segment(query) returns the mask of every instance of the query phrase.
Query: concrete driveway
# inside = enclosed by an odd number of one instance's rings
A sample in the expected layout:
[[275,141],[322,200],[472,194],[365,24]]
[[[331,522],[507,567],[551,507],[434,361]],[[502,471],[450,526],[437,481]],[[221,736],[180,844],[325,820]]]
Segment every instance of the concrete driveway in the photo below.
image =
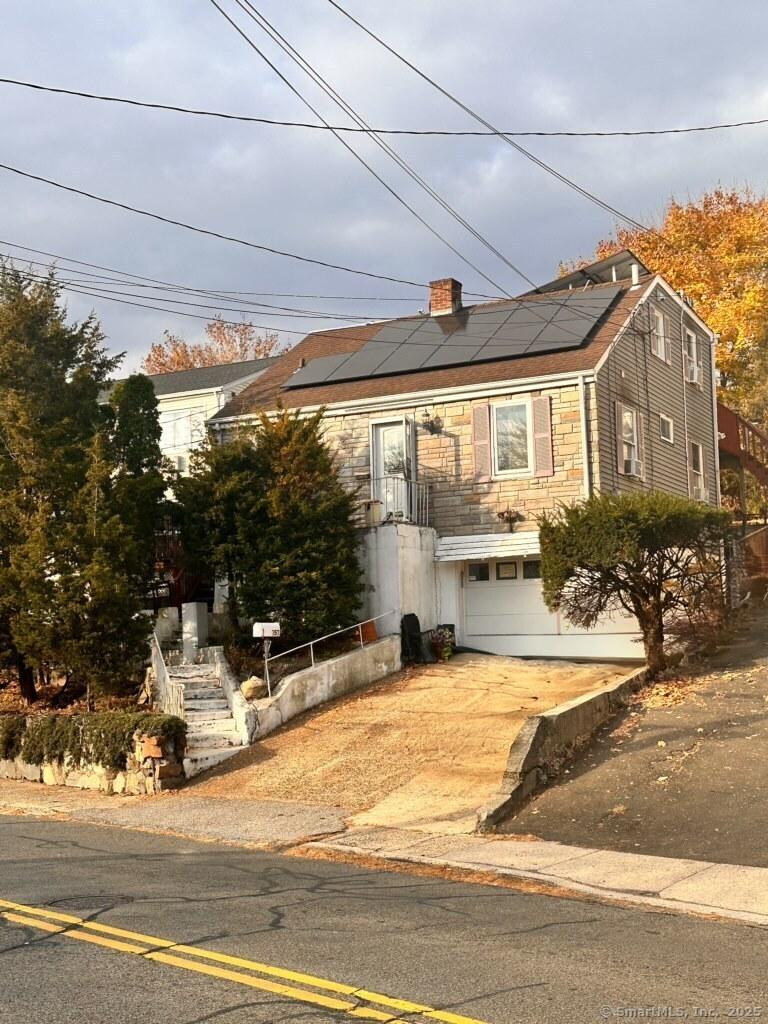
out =
[[291,801],[342,809],[354,825],[376,825],[431,831],[466,833],[474,830],[476,810],[498,789],[511,742],[528,717],[619,678],[627,672],[626,666],[525,660],[479,654],[459,654],[447,663],[407,669],[347,698],[311,711],[188,786],[179,796]]

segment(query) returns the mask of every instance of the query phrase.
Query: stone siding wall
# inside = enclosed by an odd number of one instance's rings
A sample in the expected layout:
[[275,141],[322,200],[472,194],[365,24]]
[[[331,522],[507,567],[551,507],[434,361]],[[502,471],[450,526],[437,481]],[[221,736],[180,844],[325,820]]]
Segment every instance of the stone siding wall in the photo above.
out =
[[[498,519],[498,513],[510,508],[521,512],[525,520],[515,529],[536,529],[536,515],[560,501],[578,500],[584,496],[584,483],[580,397],[578,385],[574,384],[533,391],[525,395],[501,395],[492,399],[420,402],[408,409],[390,413],[374,411],[341,416],[329,413],[326,418],[326,438],[337,451],[342,479],[351,487],[359,487],[361,503],[370,496],[371,459],[369,434],[371,422],[408,416],[416,421],[418,480],[430,485],[430,524],[443,536],[503,532],[507,527]],[[474,479],[471,411],[473,405],[548,394],[551,398],[554,474],[544,478],[527,477],[479,482]],[[591,453],[597,451],[597,418],[593,384],[585,387]],[[439,419],[442,428],[433,434],[422,425],[425,409],[433,424]],[[598,487],[597,458],[591,460],[592,484]]]

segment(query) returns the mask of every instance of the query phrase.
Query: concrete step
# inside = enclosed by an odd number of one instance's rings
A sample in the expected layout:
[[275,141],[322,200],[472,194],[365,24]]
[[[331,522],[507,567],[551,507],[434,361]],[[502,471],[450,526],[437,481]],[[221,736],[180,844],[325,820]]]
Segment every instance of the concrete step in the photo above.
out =
[[233,717],[228,713],[225,718],[214,719],[212,718],[204,718],[190,721],[187,717],[187,736],[206,735],[216,733],[226,733],[235,728]]
[[224,747],[238,747],[242,745],[241,737],[234,728],[230,731],[208,731],[200,733],[189,732],[187,736],[187,753],[191,754],[201,749],[216,749]]
[[223,710],[229,710],[229,706],[225,698],[219,699],[197,700],[185,700],[185,713],[198,711],[205,712]]
[[204,702],[196,702],[190,705],[190,709],[186,711],[185,717],[188,725],[190,725],[217,720],[224,720],[232,718],[229,708],[215,709],[210,709],[210,701]]
[[183,760],[184,776],[188,779],[200,773],[217,765],[238,753],[240,748],[234,747],[226,748],[201,748],[189,753]]
[[223,692],[220,686],[195,687],[191,688],[185,685],[184,691],[185,701],[194,702],[203,702],[209,700],[217,700],[224,699]]

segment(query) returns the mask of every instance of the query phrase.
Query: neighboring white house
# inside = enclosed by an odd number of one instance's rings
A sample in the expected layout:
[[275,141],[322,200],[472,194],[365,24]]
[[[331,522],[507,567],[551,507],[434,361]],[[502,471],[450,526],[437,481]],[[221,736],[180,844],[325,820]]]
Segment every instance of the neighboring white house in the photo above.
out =
[[190,452],[204,440],[206,432],[206,422],[237,394],[257,379],[277,357],[263,358],[152,375],[149,375],[158,400],[159,421],[162,429],[161,448],[164,455],[169,458],[179,472],[184,474],[188,473]]

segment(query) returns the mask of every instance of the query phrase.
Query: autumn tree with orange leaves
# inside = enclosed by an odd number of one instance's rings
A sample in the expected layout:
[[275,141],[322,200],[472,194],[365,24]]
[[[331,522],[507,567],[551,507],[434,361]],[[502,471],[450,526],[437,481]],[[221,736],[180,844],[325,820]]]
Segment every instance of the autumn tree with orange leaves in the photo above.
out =
[[599,260],[627,247],[632,250],[653,272],[661,273],[677,290],[683,290],[693,302],[695,310],[720,337],[716,360],[722,376],[722,387],[730,404],[735,405],[750,419],[768,426],[768,197],[756,195],[751,189],[716,189],[685,205],[672,199],[657,232],[617,227],[614,237],[600,242],[594,255]]
[[247,322],[237,323],[228,322],[218,316],[205,327],[207,341],[198,343],[190,343],[181,337],[165,331],[164,340],[153,344],[143,362],[142,367],[147,374],[159,374],[181,370],[261,358],[279,354],[285,350],[279,346],[278,336],[274,333],[259,335],[253,324]]

